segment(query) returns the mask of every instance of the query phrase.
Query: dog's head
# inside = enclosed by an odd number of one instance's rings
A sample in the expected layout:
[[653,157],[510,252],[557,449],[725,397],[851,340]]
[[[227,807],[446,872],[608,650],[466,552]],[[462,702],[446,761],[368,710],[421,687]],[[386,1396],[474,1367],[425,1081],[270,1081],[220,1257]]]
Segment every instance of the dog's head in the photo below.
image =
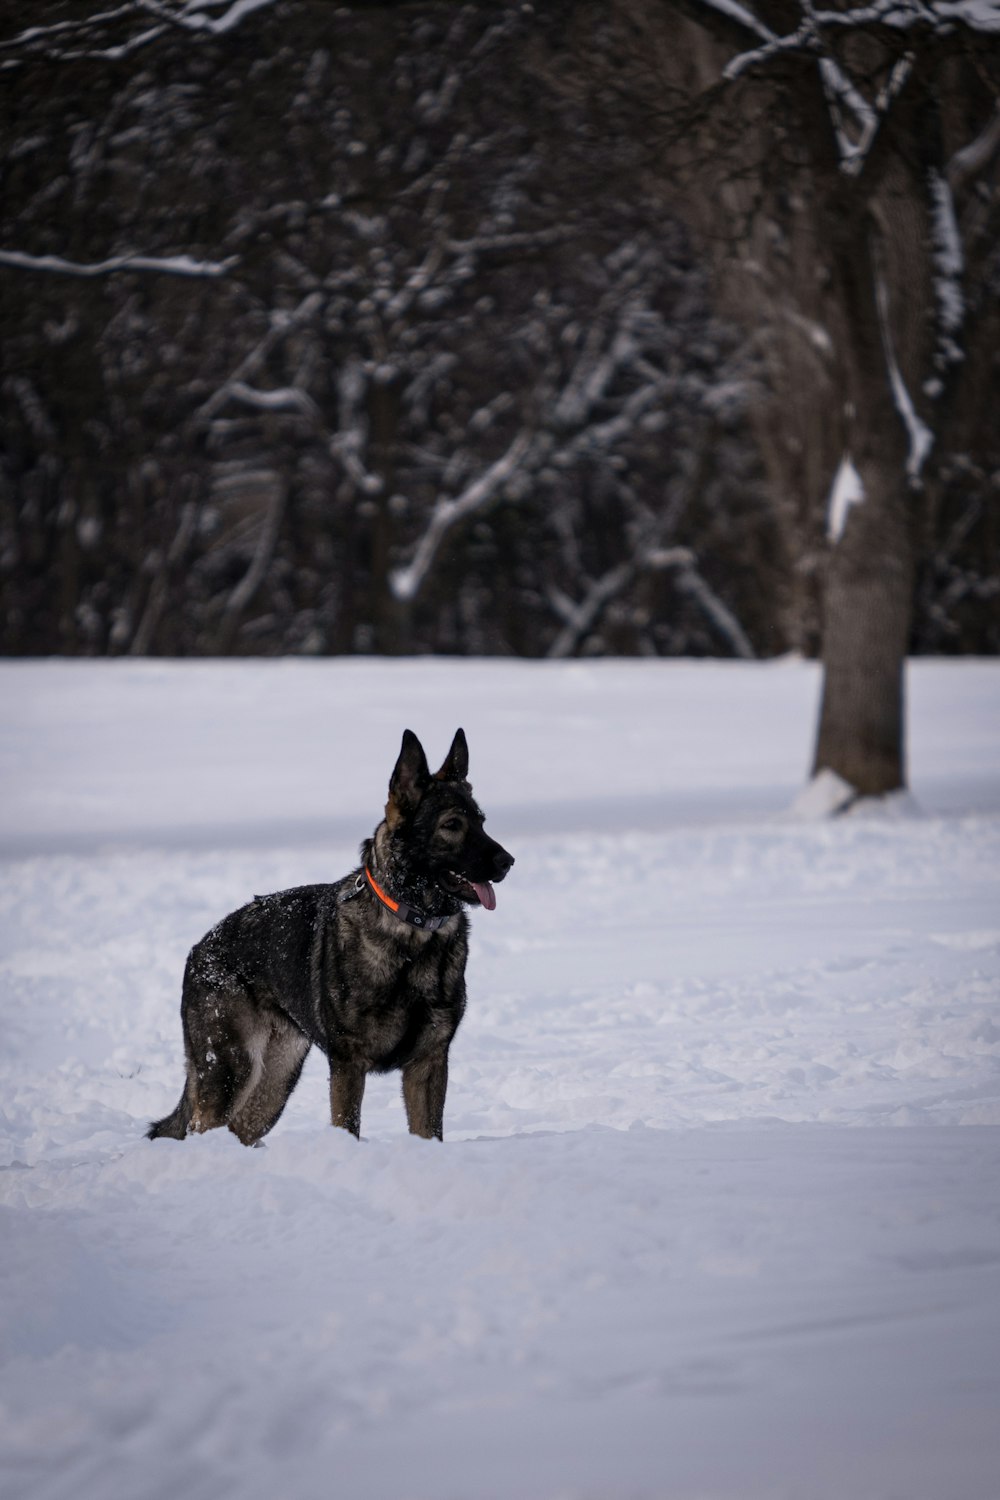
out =
[[400,753],[390,779],[385,821],[391,843],[393,866],[410,881],[427,884],[457,903],[480,905],[491,911],[497,905],[492,883],[503,881],[515,859],[484,831],[484,815],[474,799],[468,780],[468,747],[463,729],[458,729],[443,765],[432,775],[419,739],[409,730],[404,731]]

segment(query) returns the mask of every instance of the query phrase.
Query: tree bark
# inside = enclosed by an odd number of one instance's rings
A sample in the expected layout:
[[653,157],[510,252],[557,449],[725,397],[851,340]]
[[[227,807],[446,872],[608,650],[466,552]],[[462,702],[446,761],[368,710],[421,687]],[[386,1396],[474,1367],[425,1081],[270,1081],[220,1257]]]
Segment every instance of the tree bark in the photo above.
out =
[[826,768],[835,772],[862,796],[878,796],[906,785],[904,683],[913,583],[912,547],[904,498],[899,493],[899,469],[890,462],[873,460],[857,463],[866,498],[851,508],[831,559],[825,592],[823,644],[824,679],[813,775]]

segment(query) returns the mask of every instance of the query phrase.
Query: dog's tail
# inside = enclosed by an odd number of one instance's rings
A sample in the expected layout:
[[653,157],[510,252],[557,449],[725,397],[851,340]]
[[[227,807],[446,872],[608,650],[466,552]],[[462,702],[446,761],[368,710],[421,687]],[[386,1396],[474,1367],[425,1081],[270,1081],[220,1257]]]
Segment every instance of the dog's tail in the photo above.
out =
[[191,1107],[186,1086],[174,1111],[163,1119],[151,1123],[146,1133],[146,1137],[151,1140],[162,1137],[183,1140],[187,1134],[191,1118]]

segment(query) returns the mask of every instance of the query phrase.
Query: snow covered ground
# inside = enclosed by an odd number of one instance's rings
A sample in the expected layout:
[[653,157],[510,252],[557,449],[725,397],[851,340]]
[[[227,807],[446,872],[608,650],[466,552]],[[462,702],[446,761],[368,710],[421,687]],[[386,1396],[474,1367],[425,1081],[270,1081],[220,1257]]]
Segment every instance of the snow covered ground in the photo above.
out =
[[[220,1500],[784,1500],[997,1500],[1000,1466],[1000,662],[919,662],[910,666],[912,802],[818,823],[788,814],[807,769],[819,681],[811,664],[354,662],[0,663],[0,1491],[7,1500]],[[315,1054],[266,1149],[249,1152],[223,1131],[180,1143],[142,1139],[144,1122],[175,1104],[182,1077],[178,995],[186,948],[249,894],[343,874],[378,817],[402,728],[409,724],[439,759],[459,722],[469,734],[475,791],[517,863],[492,912],[474,915],[469,1010],[454,1048],[444,1145],[408,1139],[395,1078],[370,1081],[360,1143],[326,1125],[325,1071]]]

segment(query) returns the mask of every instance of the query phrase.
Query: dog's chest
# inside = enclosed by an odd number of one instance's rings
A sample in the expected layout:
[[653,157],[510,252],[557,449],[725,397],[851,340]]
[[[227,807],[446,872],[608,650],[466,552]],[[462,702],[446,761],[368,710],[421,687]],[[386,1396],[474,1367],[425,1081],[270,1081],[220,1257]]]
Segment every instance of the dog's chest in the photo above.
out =
[[387,950],[384,942],[363,940],[342,956],[335,972],[330,974],[327,995],[327,1030],[331,1050],[364,1057],[372,1067],[400,1067],[404,1061],[451,1038],[461,1016],[464,946],[431,940],[409,953]]

